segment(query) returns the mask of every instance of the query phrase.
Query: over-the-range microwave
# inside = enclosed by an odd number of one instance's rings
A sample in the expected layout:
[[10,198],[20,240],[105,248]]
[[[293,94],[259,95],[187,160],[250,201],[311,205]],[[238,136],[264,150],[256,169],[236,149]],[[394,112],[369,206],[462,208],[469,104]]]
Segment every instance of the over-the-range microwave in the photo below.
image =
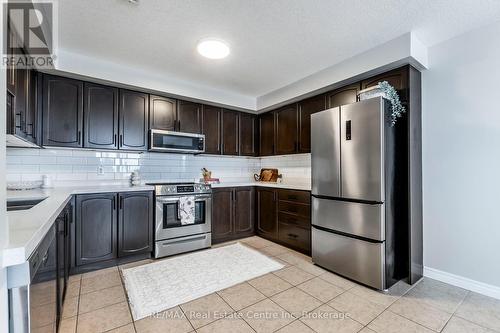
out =
[[150,142],[149,151],[165,152],[198,154],[205,152],[205,135],[201,134],[187,133],[152,129],[150,132]]

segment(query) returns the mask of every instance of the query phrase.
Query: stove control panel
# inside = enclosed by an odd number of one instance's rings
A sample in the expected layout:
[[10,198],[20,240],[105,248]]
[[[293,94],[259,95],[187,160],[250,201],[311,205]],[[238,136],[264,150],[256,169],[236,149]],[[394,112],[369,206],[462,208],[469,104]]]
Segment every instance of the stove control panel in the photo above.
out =
[[210,185],[202,184],[150,184],[155,186],[155,191],[156,195],[166,195],[185,194],[183,195],[196,194],[211,193],[211,189]]

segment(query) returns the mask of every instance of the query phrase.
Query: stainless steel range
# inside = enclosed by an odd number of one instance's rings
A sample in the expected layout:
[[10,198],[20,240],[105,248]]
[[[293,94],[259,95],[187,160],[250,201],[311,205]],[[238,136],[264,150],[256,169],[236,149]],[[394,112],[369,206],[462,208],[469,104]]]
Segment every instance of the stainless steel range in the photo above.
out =
[[[149,185],[155,185],[156,208],[155,229],[155,258],[167,256],[209,247],[211,246],[211,233],[212,191],[210,185],[191,183],[158,183]],[[195,216],[194,223],[190,224],[182,224],[180,214],[179,203],[181,196],[193,196],[195,203]]]

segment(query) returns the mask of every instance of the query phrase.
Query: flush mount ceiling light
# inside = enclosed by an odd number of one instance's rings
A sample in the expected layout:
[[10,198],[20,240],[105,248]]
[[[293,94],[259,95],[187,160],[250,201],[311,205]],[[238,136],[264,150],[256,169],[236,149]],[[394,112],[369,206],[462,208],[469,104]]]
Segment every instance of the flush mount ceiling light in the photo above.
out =
[[230,52],[229,46],[223,41],[216,39],[204,39],[199,42],[197,46],[197,51],[203,56],[210,59],[220,59],[224,58],[228,56]]

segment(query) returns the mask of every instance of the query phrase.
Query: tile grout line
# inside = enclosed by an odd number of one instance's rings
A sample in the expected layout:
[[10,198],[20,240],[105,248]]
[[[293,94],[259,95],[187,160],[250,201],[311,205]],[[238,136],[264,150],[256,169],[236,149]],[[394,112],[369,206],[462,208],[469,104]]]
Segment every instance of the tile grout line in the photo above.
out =
[[[239,312],[234,309],[223,297],[216,292],[216,293],[223,301],[224,302],[234,311],[233,313],[237,314],[239,318]],[[242,317],[241,320],[242,320],[255,332],[257,331]],[[257,302],[253,304],[257,304],[259,302]],[[218,320],[224,319],[225,318],[222,318]],[[227,317],[226,315],[225,319],[226,317]]]
[[132,325],[135,333],[137,331],[134,318],[132,313],[129,299],[127,291],[125,287],[122,271],[118,265],[117,266],[120,278],[120,280],[122,284],[122,288],[123,288],[127,304],[132,321]]

